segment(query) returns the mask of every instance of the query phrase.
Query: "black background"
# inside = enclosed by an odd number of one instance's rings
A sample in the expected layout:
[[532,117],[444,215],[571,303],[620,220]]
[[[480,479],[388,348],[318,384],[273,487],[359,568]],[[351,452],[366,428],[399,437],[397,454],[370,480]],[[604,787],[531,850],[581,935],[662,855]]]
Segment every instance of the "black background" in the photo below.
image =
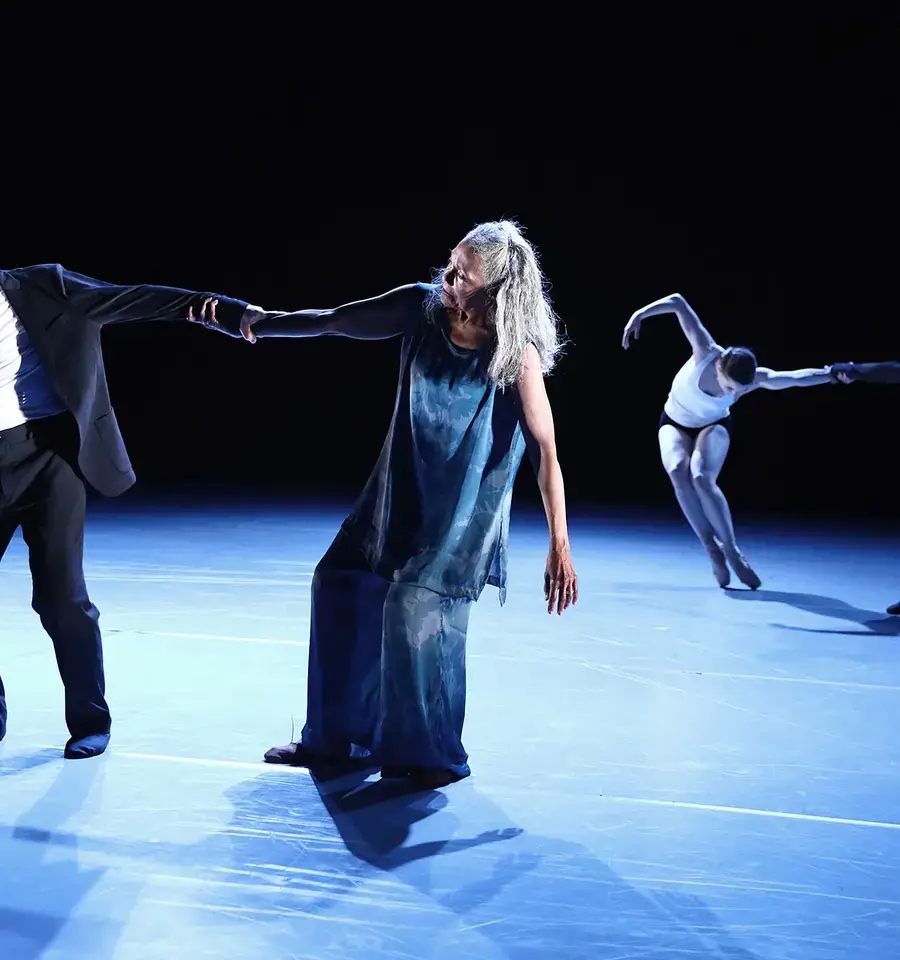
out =
[[[675,289],[685,295],[720,342],[751,345],[763,364],[782,369],[847,360],[900,359],[897,331],[897,23],[894,15],[690,24],[648,22],[618,27],[597,18],[501,43],[483,35],[466,10],[447,11],[389,51],[374,37],[328,48],[322,29],[274,20],[220,42],[173,24],[113,23],[68,28],[11,19],[9,37],[21,38],[4,68],[0,265],[52,262],[106,280],[212,289],[272,308],[326,307],[428,277],[472,224],[489,218],[516,217],[538,248],[572,346],[548,384],[569,495],[573,502],[676,507],[658,460],[655,425],[672,377],[689,353],[673,317],[652,318],[634,351],[621,351],[621,330],[634,309]],[[187,325],[138,324],[104,331],[105,354],[113,400],[140,483],[129,497],[170,494],[351,497],[367,477],[387,429],[396,383],[398,344],[340,340],[239,342]],[[856,385],[753,394],[735,407],[735,439],[721,482],[737,511],[896,519],[896,424],[900,387]],[[522,500],[537,496],[527,467],[519,480]]]

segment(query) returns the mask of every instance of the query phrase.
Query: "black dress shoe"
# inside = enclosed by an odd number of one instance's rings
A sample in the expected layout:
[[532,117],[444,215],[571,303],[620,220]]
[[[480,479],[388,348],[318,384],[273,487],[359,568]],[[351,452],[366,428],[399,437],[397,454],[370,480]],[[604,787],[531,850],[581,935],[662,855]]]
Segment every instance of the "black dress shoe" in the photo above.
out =
[[97,733],[78,737],[72,736],[65,746],[64,755],[65,759],[81,759],[93,757],[103,754],[107,748],[110,738],[110,733]]
[[900,600],[887,608],[886,613],[893,615],[900,615]]
[[280,764],[307,768],[316,775],[322,774],[328,777],[354,771],[373,768],[373,760],[369,757],[327,756],[312,753],[301,743],[294,742],[270,748],[263,757],[266,763]]
[[265,763],[282,764],[303,767],[307,767],[316,760],[301,743],[291,743],[270,748],[264,755]]
[[471,775],[467,766],[465,772],[460,773],[444,768],[385,766],[382,770],[382,779],[406,779],[415,789],[430,790],[435,790],[459,781]]

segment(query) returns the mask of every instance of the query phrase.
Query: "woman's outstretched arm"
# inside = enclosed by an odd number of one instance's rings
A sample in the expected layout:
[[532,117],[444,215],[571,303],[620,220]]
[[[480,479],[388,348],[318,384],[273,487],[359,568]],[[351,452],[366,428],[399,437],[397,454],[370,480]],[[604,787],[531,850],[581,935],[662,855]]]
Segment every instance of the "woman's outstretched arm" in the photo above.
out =
[[[377,297],[347,303],[334,308],[320,309],[306,309],[292,312],[282,311],[267,311],[251,306],[244,311],[240,326],[240,335],[251,343],[262,337],[302,338],[330,335],[367,340],[386,339],[403,334],[414,321],[421,316],[426,290],[417,283],[398,287]],[[215,313],[216,301],[207,300],[197,318],[190,314],[189,319],[215,329],[219,326]]]
[[861,363],[842,363],[834,364],[830,367],[832,378],[845,383],[849,383],[857,380],[866,382],[879,383],[900,383],[900,362],[894,361],[885,361],[881,362]]
[[778,371],[763,367],[758,367],[756,373],[756,380],[753,387],[771,390],[781,390],[793,387],[803,387],[816,386],[833,382],[830,367],[814,368],[806,368],[789,371]]

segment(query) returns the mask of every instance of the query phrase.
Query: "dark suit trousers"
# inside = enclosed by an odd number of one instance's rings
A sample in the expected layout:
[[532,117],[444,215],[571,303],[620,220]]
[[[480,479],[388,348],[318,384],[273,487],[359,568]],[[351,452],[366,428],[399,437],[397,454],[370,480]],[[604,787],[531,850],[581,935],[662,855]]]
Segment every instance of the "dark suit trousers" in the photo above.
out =
[[[33,587],[32,605],[53,643],[65,694],[65,719],[72,737],[109,732],[111,720],[105,697],[105,683],[98,609],[89,600],[83,572],[83,549],[86,503],[86,490],[76,467],[77,428],[68,414],[33,421],[0,433],[0,559],[19,525],[28,548]],[[0,698],[4,697],[4,687],[0,679]]]

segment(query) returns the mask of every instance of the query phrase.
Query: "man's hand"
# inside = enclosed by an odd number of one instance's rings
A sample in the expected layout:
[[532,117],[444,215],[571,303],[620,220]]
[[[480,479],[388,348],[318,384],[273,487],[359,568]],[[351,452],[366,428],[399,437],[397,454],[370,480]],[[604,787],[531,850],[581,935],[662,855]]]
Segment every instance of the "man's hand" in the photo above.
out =
[[857,379],[855,372],[853,363],[839,363],[831,365],[828,369],[832,379],[848,385]]
[[222,327],[216,316],[216,307],[219,301],[214,298],[206,298],[203,302],[198,314],[194,314],[193,307],[189,307],[187,318],[189,322],[198,323],[210,329],[218,331],[232,337],[241,337],[251,343],[255,343],[257,338],[252,331],[251,326],[267,314],[260,307],[248,306],[243,313],[240,323],[240,334],[234,333]]
[[221,326],[216,318],[215,310],[218,300],[211,298],[206,298],[203,303],[197,316],[194,316],[193,307],[189,306],[187,321],[202,324],[210,329],[221,330]]
[[545,570],[545,598],[548,603],[548,614],[552,614],[555,608],[559,615],[570,606],[577,603],[578,595],[577,576],[571,558],[569,547],[567,543],[564,547],[551,546]]

